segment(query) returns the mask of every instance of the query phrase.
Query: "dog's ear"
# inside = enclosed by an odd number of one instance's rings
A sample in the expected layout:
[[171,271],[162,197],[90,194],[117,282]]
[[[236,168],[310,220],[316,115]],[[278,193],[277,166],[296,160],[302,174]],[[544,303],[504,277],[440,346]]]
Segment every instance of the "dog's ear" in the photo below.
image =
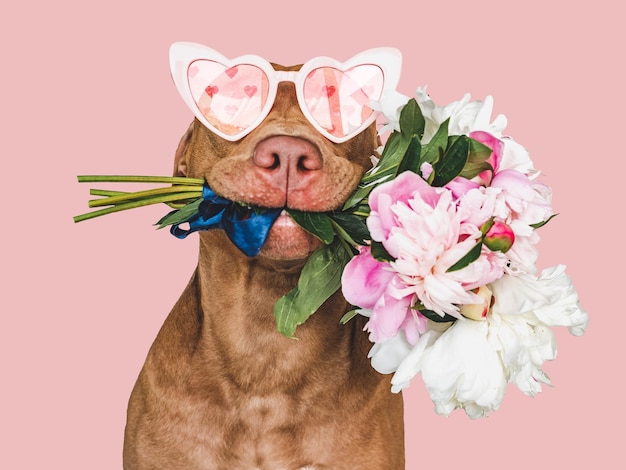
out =
[[189,142],[190,142],[193,132],[194,122],[192,122],[182,137],[179,143],[175,153],[175,157],[173,175],[176,176],[183,177],[187,176],[188,167],[186,153],[185,151]]

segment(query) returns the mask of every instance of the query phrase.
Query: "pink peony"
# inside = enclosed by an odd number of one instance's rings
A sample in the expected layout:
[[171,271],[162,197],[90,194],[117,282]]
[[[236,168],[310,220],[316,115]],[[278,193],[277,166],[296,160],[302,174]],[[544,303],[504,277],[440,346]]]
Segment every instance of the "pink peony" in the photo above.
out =
[[[525,258],[532,264],[536,259],[534,246],[538,238],[530,224],[546,220],[551,214],[549,190],[517,170],[500,168],[505,142],[486,132],[471,132],[471,137],[483,143],[493,150],[489,160],[495,171],[484,173],[471,180],[459,177],[442,187],[432,187],[415,172],[403,172],[394,179],[374,188],[369,197],[370,213],[367,224],[372,240],[381,243],[394,260],[390,262],[376,261],[365,247],[347,266],[342,279],[344,295],[352,304],[368,310],[369,320],[366,327],[373,342],[384,341],[403,331],[410,344],[416,344],[426,327],[425,318],[415,310],[425,308],[442,316],[446,314],[460,318],[460,305],[479,303],[483,301],[472,290],[493,282],[502,277],[505,272],[529,269],[519,261]],[[478,258],[461,269],[449,269],[469,253],[482,239],[484,243]],[[496,219],[484,237],[480,227]]]
[[466,216],[471,216],[471,210],[458,210],[456,201],[449,189],[431,187],[416,174],[407,172],[400,175],[397,179],[379,186],[372,193],[370,200],[372,211],[367,222],[373,239],[380,242],[395,259],[388,265],[397,275],[392,279],[393,293],[387,291],[380,297],[375,314],[370,317],[371,331],[384,331],[386,336],[389,332],[387,323],[384,328],[378,328],[376,323],[393,311],[393,325],[400,325],[400,315],[395,301],[402,299],[415,299],[426,308],[442,315],[447,314],[459,317],[458,305],[481,301],[470,290],[502,276],[504,261],[485,252],[478,259],[463,269],[447,271],[476,245],[482,235],[477,225],[465,221]]

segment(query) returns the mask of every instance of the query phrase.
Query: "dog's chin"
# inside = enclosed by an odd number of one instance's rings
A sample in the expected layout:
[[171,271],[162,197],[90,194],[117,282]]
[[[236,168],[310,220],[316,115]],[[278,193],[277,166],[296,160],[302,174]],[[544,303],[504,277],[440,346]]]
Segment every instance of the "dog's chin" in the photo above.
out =
[[321,245],[320,240],[307,232],[294,222],[294,221],[284,210],[272,226],[267,239],[260,253],[260,255],[268,259],[279,261],[291,261],[304,260],[316,249]]

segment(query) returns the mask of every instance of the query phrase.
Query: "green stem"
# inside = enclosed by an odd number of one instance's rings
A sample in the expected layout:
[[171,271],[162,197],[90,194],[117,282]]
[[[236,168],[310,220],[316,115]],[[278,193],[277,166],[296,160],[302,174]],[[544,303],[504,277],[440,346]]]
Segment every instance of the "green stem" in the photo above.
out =
[[204,185],[204,179],[183,177],[150,176],[114,175],[83,175],[77,177],[79,182],[129,182],[152,183],[178,184],[187,185]]
[[115,196],[124,194],[128,194],[127,192],[115,191],[108,190],[90,189],[90,193],[88,194],[95,196],[105,196],[103,197]]
[[114,206],[73,217],[75,223],[112,213],[149,205],[161,203],[166,203],[179,200],[181,199],[181,195],[178,193],[174,194],[169,194],[152,197],[116,205]]
[[[188,199],[194,196],[200,197],[202,193],[197,186],[173,186],[169,187],[153,189],[144,191],[140,191],[129,193],[124,193],[104,198],[89,201],[89,207],[98,207],[119,204],[154,196],[173,193],[180,194],[179,199]],[[186,194],[184,193],[195,193],[193,194]],[[177,199],[171,199],[175,201]]]
[[174,209],[180,209],[184,207],[190,202],[193,202],[191,201],[187,202],[166,202],[165,204],[171,208]]

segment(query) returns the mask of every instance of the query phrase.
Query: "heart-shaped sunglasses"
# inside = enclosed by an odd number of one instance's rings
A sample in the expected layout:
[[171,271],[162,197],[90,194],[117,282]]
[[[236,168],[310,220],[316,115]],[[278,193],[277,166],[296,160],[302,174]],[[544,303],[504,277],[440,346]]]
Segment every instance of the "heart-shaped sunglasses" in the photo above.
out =
[[193,43],[179,42],[170,47],[170,64],[172,76],[179,93],[200,122],[221,137],[230,141],[237,141],[255,129],[269,113],[276,97],[278,83],[287,81],[295,84],[297,99],[302,112],[309,122],[323,135],[335,143],[345,142],[363,130],[376,119],[377,113],[369,107],[372,100],[379,100],[385,91],[395,89],[399,80],[401,65],[401,53],[395,48],[377,48],[365,51],[342,63],[328,57],[320,57],[309,60],[297,71],[276,71],[269,62],[259,56],[247,55],[231,60],[205,46]]

